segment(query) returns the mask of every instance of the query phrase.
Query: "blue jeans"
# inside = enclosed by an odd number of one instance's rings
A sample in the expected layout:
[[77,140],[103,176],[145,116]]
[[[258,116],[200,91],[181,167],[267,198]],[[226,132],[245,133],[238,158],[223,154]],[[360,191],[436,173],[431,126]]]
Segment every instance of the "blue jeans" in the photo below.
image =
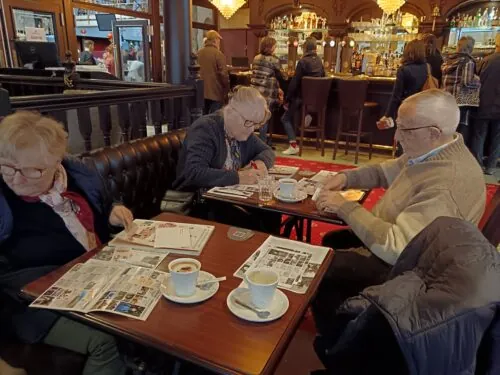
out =
[[473,134],[471,144],[471,149],[473,154],[481,165],[483,165],[484,152],[484,148],[487,136],[489,136],[488,159],[484,165],[486,169],[492,169],[496,167],[497,161],[500,156],[500,120],[477,120],[473,127]]
[[293,110],[290,106],[289,109],[285,112],[281,118],[281,121],[288,138],[289,142],[294,142],[296,141],[296,137],[294,125],[294,112]]

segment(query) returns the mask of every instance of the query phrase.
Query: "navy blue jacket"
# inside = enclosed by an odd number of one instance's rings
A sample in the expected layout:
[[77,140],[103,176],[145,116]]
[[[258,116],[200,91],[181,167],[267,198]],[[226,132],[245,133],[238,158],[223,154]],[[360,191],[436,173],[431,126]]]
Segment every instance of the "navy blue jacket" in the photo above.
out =
[[[348,300],[340,310],[339,314],[353,314],[357,317],[350,322],[334,348],[328,352],[330,356],[340,353],[349,345],[359,346],[354,337],[369,329],[374,316],[383,316],[388,323],[404,358],[410,375],[472,375],[476,373],[491,375],[500,373],[500,286],[500,254],[473,224],[454,218],[442,217],[437,219],[414,238],[404,251],[393,268],[386,283],[365,289],[360,296]],[[366,341],[361,345],[370,345]],[[382,369],[373,369],[374,373]]]
[[[19,269],[11,267],[7,258],[2,253],[8,249],[2,248],[8,246],[8,240],[13,230],[14,225],[12,212],[0,186],[0,288],[2,292],[13,300],[17,302],[16,313],[9,317],[12,321],[12,327],[17,335],[26,342],[35,342],[41,340],[52,326],[59,316],[54,313],[46,310],[26,309],[24,303],[18,297],[20,289],[28,283],[48,273],[61,265],[53,264],[48,264],[44,266]],[[93,209],[95,215],[102,215],[98,219],[106,224],[112,207],[112,202],[109,198],[103,182],[99,175],[84,165],[80,160],[72,158],[65,158],[62,163],[68,175],[85,195]],[[109,238],[109,227],[99,233],[101,242],[106,242]]]

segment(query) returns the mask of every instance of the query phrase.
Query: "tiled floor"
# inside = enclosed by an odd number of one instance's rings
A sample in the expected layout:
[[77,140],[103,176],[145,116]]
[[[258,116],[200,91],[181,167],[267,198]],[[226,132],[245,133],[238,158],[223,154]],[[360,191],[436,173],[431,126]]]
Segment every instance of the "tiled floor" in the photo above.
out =
[[[321,157],[321,152],[313,147],[304,147],[302,158],[309,160],[327,162],[332,162],[338,164],[354,165],[354,152],[352,151],[346,156],[343,149],[339,150],[336,160],[332,160],[333,151],[331,147],[325,149],[325,156]],[[368,158],[368,153],[363,151],[359,156],[359,161],[358,165],[360,166],[368,164],[376,164],[392,158],[389,153],[383,153],[380,151],[374,152],[370,161]],[[485,179],[486,183],[495,184],[500,184],[500,168],[496,168],[494,176],[485,175]],[[298,158],[298,156],[288,156],[281,154],[288,146],[288,144],[280,143],[274,143],[276,150],[276,156]]]

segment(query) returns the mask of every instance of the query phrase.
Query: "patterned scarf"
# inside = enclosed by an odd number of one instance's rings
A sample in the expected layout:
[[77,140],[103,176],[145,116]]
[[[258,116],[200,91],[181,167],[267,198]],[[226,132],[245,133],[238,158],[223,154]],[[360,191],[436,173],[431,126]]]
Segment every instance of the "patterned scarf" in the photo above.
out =
[[82,197],[75,193],[67,192],[67,174],[63,166],[60,164],[55,174],[53,187],[46,193],[39,196],[40,201],[51,207],[55,213],[59,215],[64,222],[66,227],[78,242],[88,251],[93,249],[98,246],[99,241],[94,232],[93,227],[93,214],[90,207]]
[[227,150],[227,156],[224,166],[224,170],[237,171],[241,168],[241,159],[240,146],[238,141],[234,139],[230,139],[226,132],[225,138]]

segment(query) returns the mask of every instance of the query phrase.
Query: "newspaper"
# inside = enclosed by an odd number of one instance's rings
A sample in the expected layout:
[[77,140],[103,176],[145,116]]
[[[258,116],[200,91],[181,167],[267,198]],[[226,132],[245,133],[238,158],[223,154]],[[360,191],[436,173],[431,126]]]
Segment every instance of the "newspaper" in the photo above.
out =
[[311,180],[324,185],[330,177],[332,177],[338,174],[338,172],[334,172],[325,170],[321,170],[321,171],[311,178]]
[[94,312],[107,312],[145,321],[156,305],[161,296],[160,287],[165,276],[163,272],[132,266],[117,262],[105,262],[91,259],[85,263],[76,264],[64,275],[33,302],[30,306],[38,308],[81,312],[85,313]]
[[252,191],[248,191],[242,190],[241,186],[246,186],[244,185],[235,185],[241,187],[238,189],[234,187],[215,187],[207,191],[207,194],[211,194],[216,195],[223,196],[231,198],[240,199],[247,199],[251,197],[255,193]]
[[113,246],[106,246],[93,257],[92,259],[108,262],[121,262],[137,266],[153,269],[157,268],[160,263],[164,260],[168,253],[161,254],[156,252],[152,252],[144,249],[138,249],[120,246],[115,247]]
[[280,165],[275,165],[275,166],[269,169],[268,171],[269,175],[274,176],[274,177],[279,179],[284,178],[290,178],[294,176],[299,170],[301,168],[297,167]]
[[321,247],[281,238],[270,236],[243,264],[234,274],[235,277],[244,278],[245,273],[249,270],[256,268],[270,268],[279,273],[279,287],[300,294],[306,293],[308,288],[319,270],[330,249],[325,247]]
[[[197,256],[200,255],[203,249],[213,233],[215,226],[184,223],[179,223],[137,219],[133,221],[136,227],[135,232],[129,232],[123,231],[116,235],[114,239],[109,243],[110,246],[121,247],[125,247],[164,254],[176,254]],[[169,234],[172,228],[182,229],[183,232],[189,232],[189,243],[180,244],[173,238],[169,242]]]

